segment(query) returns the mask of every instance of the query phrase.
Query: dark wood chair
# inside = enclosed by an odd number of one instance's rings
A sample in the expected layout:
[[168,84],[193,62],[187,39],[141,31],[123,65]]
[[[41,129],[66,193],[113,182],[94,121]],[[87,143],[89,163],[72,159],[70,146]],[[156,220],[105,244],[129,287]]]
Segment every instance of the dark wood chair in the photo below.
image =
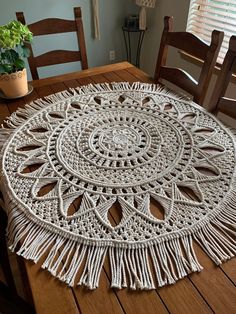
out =
[[[157,83],[164,79],[179,87],[188,93],[193,96],[193,100],[202,106],[216,61],[221,44],[223,39],[224,33],[216,30],[213,31],[210,45],[209,45],[191,33],[185,32],[172,32],[173,17],[166,16],[164,19],[164,29],[162,35],[158,57],[155,72],[154,78]],[[178,68],[166,66],[168,50],[169,45],[170,46],[174,47],[203,61],[202,67],[198,81],[195,80],[190,74],[183,70]]]
[[[236,36],[231,36],[229,43],[229,47],[224,59],[221,70],[220,70],[211,98],[209,102],[208,110],[216,114],[220,111],[221,112],[231,117],[232,118],[236,119],[236,97],[234,99],[225,97],[225,94],[230,81],[232,77],[232,75],[236,73]],[[236,92],[235,95],[236,96]]]
[[[34,56],[32,46],[28,45],[32,55],[28,58],[31,74],[33,79],[39,79],[37,68],[40,67],[58,64],[79,61],[81,62],[81,66],[83,70],[88,68],[87,56],[86,49],[83,26],[81,8],[79,7],[74,8],[74,12],[75,20],[68,20],[56,18],[49,18],[27,25],[34,36],[54,34],[72,32],[76,32],[77,34],[79,49],[78,51],[60,50],[56,50],[44,53],[43,55]],[[23,12],[16,12],[17,21],[18,19],[22,24],[26,24],[25,18]]]
[[[26,284],[28,284],[28,280],[27,283],[24,279],[24,290],[28,292],[27,296],[31,303],[31,304],[22,299],[18,294],[15,282],[10,263],[8,252],[6,235],[7,223],[8,218],[7,217],[3,195],[0,190],[0,266],[4,279],[1,275],[0,284],[0,313],[8,313],[31,314],[36,313],[32,305],[32,298],[31,294],[27,291]],[[21,268],[21,272],[23,275],[23,271]],[[16,261],[20,262],[19,260]]]
[[35,313],[33,306],[28,303],[24,300],[18,295],[15,283],[10,264],[8,253],[6,238],[7,217],[6,213],[2,207],[2,199],[0,199],[0,266],[2,269],[6,284],[0,280],[0,313],[8,313],[31,314]]
[[3,209],[1,205],[0,208],[0,256],[0,267],[2,267],[3,273],[4,276],[8,287],[11,291],[12,293],[17,294],[16,288],[11,269],[9,260],[7,247],[5,233],[6,233],[7,223],[7,217],[6,213]]

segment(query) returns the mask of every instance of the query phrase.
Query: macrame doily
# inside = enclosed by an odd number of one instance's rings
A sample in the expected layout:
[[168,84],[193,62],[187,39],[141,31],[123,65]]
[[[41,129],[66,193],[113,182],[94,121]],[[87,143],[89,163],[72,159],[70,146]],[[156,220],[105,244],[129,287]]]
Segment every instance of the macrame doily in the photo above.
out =
[[[192,240],[197,241],[217,265],[234,256],[236,248],[234,239],[236,218],[235,167],[235,148],[232,134],[216,119],[194,103],[185,101],[154,85],[142,84],[114,83],[112,87],[107,84],[86,87],[53,95],[30,104],[24,109],[20,109],[7,120],[8,127],[2,130],[2,143],[8,139],[2,150],[2,189],[9,215],[8,236],[10,248],[22,256],[36,262],[44,255],[43,268],[47,268],[52,274],[70,285],[83,284],[92,289],[97,287],[105,256],[108,255],[111,269],[111,286],[120,288],[128,286],[132,288],[150,289],[174,282],[192,272],[201,270],[193,249]],[[117,225],[113,226],[108,218],[111,206],[119,203],[122,219]],[[157,217],[151,209],[150,202],[155,201],[164,213],[164,218]],[[153,264],[155,273],[150,270]],[[80,269],[81,277],[76,276]]]

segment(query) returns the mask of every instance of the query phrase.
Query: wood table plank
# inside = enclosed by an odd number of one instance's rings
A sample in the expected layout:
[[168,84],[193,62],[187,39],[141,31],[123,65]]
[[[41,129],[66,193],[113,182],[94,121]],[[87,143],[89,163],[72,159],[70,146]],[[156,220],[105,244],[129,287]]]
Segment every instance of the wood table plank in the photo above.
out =
[[54,93],[53,92],[53,91],[51,87],[49,86],[51,85],[47,85],[47,86],[36,87],[35,89],[40,98],[43,98],[48,96]]
[[29,261],[25,261],[26,270],[27,272],[34,302],[36,313],[41,314],[49,314],[53,313],[62,314],[69,313],[74,314],[81,313],[78,307],[71,288],[68,287],[50,274],[50,273],[46,271],[41,269],[41,263],[39,262],[35,264]]
[[12,103],[7,103],[8,108],[10,113],[11,113],[15,112],[18,108],[24,108],[25,106],[25,102],[23,98],[19,99],[17,99],[11,102]]
[[92,81],[97,84],[102,83],[108,82],[107,81],[107,79],[101,74],[97,75],[95,75],[91,77]]
[[119,299],[126,314],[151,314],[155,313],[162,314],[168,313],[168,310],[166,306],[162,300],[155,295],[155,291],[134,291],[127,289],[117,290],[117,295]]
[[73,79],[76,79],[88,77],[93,75],[100,74],[108,72],[121,70],[134,67],[133,65],[127,62],[123,62],[119,63],[113,64],[97,67],[85,70],[79,72],[75,72],[61,75],[53,77],[37,80],[30,82],[31,83],[33,87],[38,87],[55,84],[56,83]]
[[224,273],[221,268],[214,264],[211,260],[195,242],[194,246],[196,254],[201,264],[205,268],[199,273],[191,274],[190,276],[191,280],[201,294],[209,305],[210,305],[214,312],[223,313],[234,313],[236,310],[236,290],[235,286]]
[[79,84],[77,80],[76,79],[72,80],[64,81],[64,85],[65,84],[67,88],[74,88],[72,89],[79,87]]
[[126,70],[118,70],[120,71],[116,71],[116,73],[124,82],[127,81],[131,83],[139,81],[134,75],[130,73]]
[[80,86],[87,85],[95,82],[92,80],[92,78],[93,76],[89,77],[79,78],[77,80],[80,85]]
[[110,287],[110,283],[103,270],[102,271],[98,289],[94,290],[90,290],[84,287],[77,287],[73,289],[75,297],[78,303],[83,314],[108,314],[113,313],[120,314],[125,313],[120,302],[119,301],[114,292]]
[[129,67],[131,68],[127,68],[126,71],[135,77],[136,77],[137,80],[143,82],[150,83],[154,83],[154,79],[141,70],[135,67]]
[[232,259],[224,263],[220,266],[225,273],[228,277],[234,284],[236,287],[236,258],[232,258]]
[[113,82],[121,82],[124,80],[118,76],[115,72],[110,72],[102,74],[105,78],[106,80],[112,83]]
[[209,306],[204,299],[199,293],[197,289],[191,284],[190,280],[186,277],[187,278],[181,279],[173,285],[168,285],[158,289],[158,292],[171,314],[188,313],[194,314],[201,313],[213,313],[212,309]]
[[1,102],[0,105],[0,126],[3,123],[7,116],[8,117],[10,114],[10,112],[6,102]]

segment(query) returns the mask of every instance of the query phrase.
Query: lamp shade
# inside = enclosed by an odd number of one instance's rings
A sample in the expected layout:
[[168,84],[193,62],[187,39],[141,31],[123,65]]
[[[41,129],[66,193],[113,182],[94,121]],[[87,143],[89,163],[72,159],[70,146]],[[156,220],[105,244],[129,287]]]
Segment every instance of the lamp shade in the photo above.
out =
[[141,30],[145,30],[146,28],[146,8],[154,8],[155,6],[156,0],[135,0],[136,4],[142,7],[139,14],[139,29]]
[[145,7],[154,8],[155,6],[156,0],[135,0],[137,5]]

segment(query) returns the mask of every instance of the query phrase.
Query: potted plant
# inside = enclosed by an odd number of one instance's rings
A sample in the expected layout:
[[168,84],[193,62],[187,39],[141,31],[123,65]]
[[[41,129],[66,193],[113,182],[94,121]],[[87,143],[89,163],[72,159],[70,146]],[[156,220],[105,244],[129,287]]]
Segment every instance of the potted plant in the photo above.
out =
[[28,93],[27,72],[26,73],[24,58],[28,58],[30,54],[30,50],[26,47],[27,43],[32,42],[33,34],[29,30],[27,26],[22,24],[18,21],[12,21],[7,24],[0,27],[0,88],[6,97],[12,98],[17,97],[23,96]]

